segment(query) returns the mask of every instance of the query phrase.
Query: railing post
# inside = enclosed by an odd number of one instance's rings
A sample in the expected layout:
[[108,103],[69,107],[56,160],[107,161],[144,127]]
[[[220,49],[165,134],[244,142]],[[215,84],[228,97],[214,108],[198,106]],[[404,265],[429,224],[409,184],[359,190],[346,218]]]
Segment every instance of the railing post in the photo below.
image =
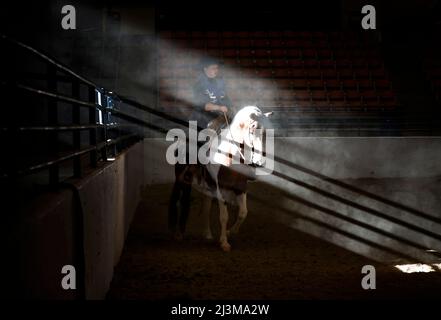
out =
[[[91,128],[89,132],[89,143],[92,147],[92,145],[96,147],[97,145],[97,128]],[[90,86],[88,89],[88,93],[89,97],[88,98],[89,102],[94,103],[95,105],[97,104],[96,97],[96,92],[95,88]],[[94,109],[90,108],[89,111],[89,124],[93,125],[97,125],[96,116],[96,112],[97,112],[96,108]],[[97,167],[97,150],[95,150],[90,153],[90,162],[92,167]]]
[[[101,150],[102,157],[103,161],[107,161],[107,142],[108,136],[107,132],[108,118],[108,112],[109,111],[105,110],[101,112],[102,113],[101,120],[102,118],[103,130],[103,138],[104,146]],[[97,94],[101,95],[101,106],[105,109],[107,108],[107,97],[100,92]]]
[[[81,156],[76,156],[73,161],[73,172],[75,178],[81,177],[82,172],[81,163]],[[80,124],[80,107],[72,103],[72,123],[78,125]],[[73,144],[74,150],[78,151],[81,147],[81,143],[80,138],[81,132],[78,130],[74,130],[72,134],[73,134]],[[72,83],[72,94],[73,98],[80,100],[80,85],[79,81],[75,79]]]
[[[48,102],[48,122],[50,126],[55,126],[58,124],[58,120],[57,99],[50,99]],[[57,92],[56,67],[52,64],[49,63],[47,66],[48,76],[48,90],[55,93]],[[58,164],[56,164],[49,167],[49,182],[52,186],[59,182],[59,168]],[[58,141],[58,131],[54,131],[49,133],[49,144],[50,151],[52,151],[57,154],[59,150]]]
[[[116,139],[120,136],[118,127],[117,129],[113,128],[111,132],[114,134],[110,134],[110,132],[108,132],[107,138]],[[112,110],[115,106],[112,96],[108,95],[106,95],[107,107]],[[115,117],[111,116],[111,112],[106,112],[107,124],[113,125]],[[115,157],[118,151],[117,150],[117,143],[116,143],[111,146],[112,154],[110,156]],[[117,132],[116,137],[114,133],[114,132],[116,131]]]

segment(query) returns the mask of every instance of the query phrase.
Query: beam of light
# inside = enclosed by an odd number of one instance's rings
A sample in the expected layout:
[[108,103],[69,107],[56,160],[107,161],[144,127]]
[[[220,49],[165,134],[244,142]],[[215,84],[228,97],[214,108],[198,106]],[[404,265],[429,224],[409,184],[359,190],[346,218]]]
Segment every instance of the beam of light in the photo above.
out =
[[[258,74],[253,72],[255,67],[249,66],[245,67],[237,64],[235,58],[220,58],[221,43],[217,49],[212,50],[220,52],[212,54],[210,48],[207,51],[194,48],[186,42],[178,42],[182,39],[168,39],[160,37],[157,41],[159,50],[159,57],[158,61],[160,82],[159,86],[161,93],[177,98],[180,101],[192,105],[193,100],[192,93],[192,86],[199,75],[202,71],[198,66],[202,57],[211,55],[224,63],[221,67],[220,76],[224,78],[227,90],[227,94],[231,99],[234,106],[240,108],[246,105],[257,105],[260,107],[275,107],[277,99],[277,84],[269,78],[263,78]],[[244,60],[254,60],[251,56],[250,58]],[[176,109],[180,109],[178,104]]]
[[430,264],[432,265],[417,263],[419,264],[411,264],[395,265],[394,267],[400,270],[401,272],[406,273],[425,273],[438,271],[435,269],[441,270],[441,264]]

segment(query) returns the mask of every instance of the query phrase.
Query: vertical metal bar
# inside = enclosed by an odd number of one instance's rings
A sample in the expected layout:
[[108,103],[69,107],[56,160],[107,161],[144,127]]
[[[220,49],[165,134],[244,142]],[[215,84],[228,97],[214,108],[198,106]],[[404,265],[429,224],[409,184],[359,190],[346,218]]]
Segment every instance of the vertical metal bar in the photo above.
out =
[[[89,130],[89,143],[90,145],[97,146],[97,130],[98,129],[94,128]],[[96,109],[89,108],[89,124],[95,125],[97,124],[96,117]],[[96,104],[96,92],[94,87],[89,87],[89,102]],[[95,150],[90,153],[90,158],[91,166],[95,168],[96,166],[97,168],[97,151]]]
[[[81,156],[76,156],[73,160],[73,172],[75,178],[81,177],[82,172],[81,167]],[[81,121],[80,120],[80,108],[77,104],[72,104],[72,123],[79,125]],[[81,143],[80,138],[81,132],[78,130],[74,130],[72,134],[73,134],[73,146],[75,150],[79,150],[81,147]],[[72,94],[73,98],[80,100],[80,84],[78,80],[74,80],[72,83]]]
[[[50,126],[55,126],[58,124],[58,120],[57,99],[50,99],[48,102],[48,122]],[[47,64],[48,78],[48,90],[51,92],[57,92],[56,67],[51,64]],[[56,153],[59,151],[58,138],[58,131],[54,131],[49,134],[49,141],[48,145],[50,149],[50,153],[52,152]],[[59,182],[59,164],[54,164],[49,169],[49,182],[52,186]]]
[[[106,161],[107,159],[107,144],[108,134],[107,130],[108,120],[108,114],[109,114],[107,110],[103,110],[105,111],[102,111],[103,131],[103,138],[104,146],[101,150],[103,161]],[[102,106],[103,108],[107,108],[107,97],[104,95],[103,94],[101,100]]]

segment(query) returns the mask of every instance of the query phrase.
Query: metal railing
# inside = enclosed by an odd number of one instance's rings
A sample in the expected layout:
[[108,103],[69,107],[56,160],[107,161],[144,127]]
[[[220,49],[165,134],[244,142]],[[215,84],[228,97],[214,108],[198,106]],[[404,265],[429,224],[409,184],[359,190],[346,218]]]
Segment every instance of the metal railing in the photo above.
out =
[[[49,184],[53,185],[62,181],[60,174],[60,165],[70,168],[72,172],[71,177],[80,178],[85,170],[97,167],[100,162],[104,162],[114,157],[121,151],[143,138],[143,133],[140,127],[162,132],[166,130],[129,113],[126,109],[134,108],[176,123],[183,125],[187,123],[155,109],[148,107],[130,99],[116,94],[79,75],[53,58],[17,40],[1,35],[0,41],[9,46],[9,50],[16,49],[40,60],[45,65],[47,73],[19,72],[7,64],[2,76],[0,88],[12,103],[8,106],[0,127],[0,136],[9,153],[1,162],[1,178],[6,179],[14,179],[34,173],[47,170],[49,175]],[[44,104],[47,108],[46,122],[42,125],[20,123],[17,114],[22,108],[17,102],[24,94],[27,98],[25,108],[32,108],[28,104],[34,103],[33,97],[44,100]],[[34,135],[42,132],[46,134],[47,153],[41,159],[31,152],[25,153],[27,161],[19,158],[23,155],[18,145],[25,135],[32,141]],[[61,104],[70,106],[71,112],[69,123],[62,123],[59,118],[59,109]],[[66,132],[71,132],[70,150],[61,150],[60,135]],[[32,79],[37,79],[45,84],[45,89],[29,85],[23,75],[27,75]],[[60,93],[57,89],[60,83],[70,85],[70,94]],[[87,143],[82,136],[82,132],[87,132]],[[85,120],[83,109],[89,110]],[[89,160],[85,163],[84,158],[88,156]],[[87,97],[83,96],[87,91]]]

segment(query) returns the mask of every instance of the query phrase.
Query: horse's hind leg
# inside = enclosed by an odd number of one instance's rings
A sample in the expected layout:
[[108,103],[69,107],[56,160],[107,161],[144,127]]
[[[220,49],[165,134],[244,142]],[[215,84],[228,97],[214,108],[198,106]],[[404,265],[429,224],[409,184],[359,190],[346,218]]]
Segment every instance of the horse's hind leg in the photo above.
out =
[[247,215],[247,198],[246,193],[242,193],[236,197],[237,203],[238,201],[239,210],[237,219],[235,223],[231,228],[229,231],[230,234],[233,234],[238,233],[240,227],[244,220],[246,219]]
[[218,199],[220,214],[221,235],[220,236],[220,245],[223,250],[227,252],[231,250],[231,247],[229,243],[228,244],[227,233],[228,213],[227,206],[226,202],[221,198],[219,199]]
[[191,189],[192,189],[191,185],[185,185],[182,185],[182,196],[181,194],[180,204],[181,210],[179,218],[179,232],[180,232],[182,236],[185,232],[187,222],[189,214],[190,209],[191,193]]
[[203,223],[203,236],[207,239],[211,240],[213,238],[210,226],[210,217],[212,201],[212,197],[211,197],[207,195],[203,195],[202,200],[202,206],[201,204],[200,214],[202,215]]
[[178,209],[177,205],[180,198],[181,193],[181,189],[179,183],[175,181],[173,188],[169,202],[168,215],[168,223],[169,231],[174,234],[177,230],[176,231],[178,216]]

